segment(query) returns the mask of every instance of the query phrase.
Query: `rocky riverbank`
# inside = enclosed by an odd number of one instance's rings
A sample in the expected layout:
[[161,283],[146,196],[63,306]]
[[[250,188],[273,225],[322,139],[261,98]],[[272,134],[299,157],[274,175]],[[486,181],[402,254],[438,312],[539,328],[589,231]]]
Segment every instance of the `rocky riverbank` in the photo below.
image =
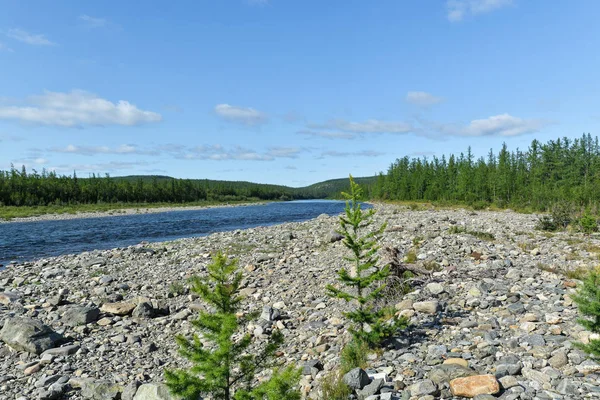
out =
[[[261,317],[246,328],[260,344],[272,329],[281,329],[287,339],[278,361],[303,367],[302,389],[309,398],[320,398],[320,380],[338,365],[340,350],[348,337],[342,313],[348,305],[325,296],[325,285],[335,281],[335,271],[344,264],[345,247],[331,231],[337,227],[337,218],[322,216],[311,221],[214,234],[210,236],[50,258],[10,267],[0,272],[0,399],[167,399],[160,384],[164,368],[185,367],[174,340],[176,334],[190,334],[195,311],[204,307],[187,289],[186,279],[193,274],[202,275],[213,251],[221,249],[239,258],[245,274],[246,311],[265,309]],[[472,212],[463,210],[411,211],[401,207],[377,205],[376,221],[389,223],[381,245],[400,249],[409,259],[433,272],[403,298],[392,299],[399,313],[410,318],[411,328],[393,340],[383,351],[369,355],[370,368],[349,378],[361,399],[457,399],[478,394],[476,399],[573,399],[600,398],[600,367],[572,344],[590,337],[576,322],[577,311],[569,296],[574,292],[576,272],[567,277],[562,273],[598,265],[600,239],[565,233],[547,234],[533,229],[538,217],[510,212]]]

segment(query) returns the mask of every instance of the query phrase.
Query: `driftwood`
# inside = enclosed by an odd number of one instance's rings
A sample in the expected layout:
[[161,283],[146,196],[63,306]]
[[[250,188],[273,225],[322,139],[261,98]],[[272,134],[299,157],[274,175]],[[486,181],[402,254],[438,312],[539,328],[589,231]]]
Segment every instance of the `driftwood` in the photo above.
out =
[[[403,262],[403,254],[398,248],[387,246],[382,249],[382,261],[385,265],[389,265],[391,273],[386,280],[382,298],[378,303],[379,306],[385,306],[392,302],[401,300],[407,292],[410,292],[414,286],[426,284],[431,279],[433,271],[426,268],[422,262],[411,264]],[[406,271],[412,273],[412,278],[405,275]]]
[[400,278],[404,278],[404,272],[410,272],[415,276],[415,280],[419,280],[419,277],[428,279],[431,277],[433,271],[426,268],[423,263],[407,264],[402,261],[402,257],[403,255],[399,249],[395,247],[387,246],[383,248],[383,258],[384,263],[390,266],[391,275]]

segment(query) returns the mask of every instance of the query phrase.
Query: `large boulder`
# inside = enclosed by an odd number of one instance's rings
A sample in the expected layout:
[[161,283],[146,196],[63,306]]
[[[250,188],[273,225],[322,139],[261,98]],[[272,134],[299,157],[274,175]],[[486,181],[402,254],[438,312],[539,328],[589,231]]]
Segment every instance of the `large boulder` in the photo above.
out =
[[41,321],[23,317],[15,317],[6,319],[4,326],[0,332],[0,339],[14,349],[31,353],[40,354],[49,349],[57,346],[64,341],[63,336],[55,332],[49,327],[43,324]]
[[370,379],[367,373],[363,369],[359,368],[356,368],[351,370],[343,376],[343,381],[346,385],[355,390],[362,389],[370,383]]

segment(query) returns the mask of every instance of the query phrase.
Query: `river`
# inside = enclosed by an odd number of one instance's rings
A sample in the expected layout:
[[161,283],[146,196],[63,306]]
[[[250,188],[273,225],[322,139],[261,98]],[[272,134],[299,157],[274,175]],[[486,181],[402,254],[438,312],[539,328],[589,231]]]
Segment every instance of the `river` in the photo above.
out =
[[321,214],[335,215],[343,212],[345,204],[341,201],[315,200],[279,202],[256,205],[172,211],[163,213],[141,214],[80,219],[52,220],[0,224],[0,268],[12,261],[19,262],[29,261],[40,258],[100,249],[107,249],[135,245],[142,241],[155,242],[206,235],[217,232],[271,225],[289,222],[299,222],[314,218]]

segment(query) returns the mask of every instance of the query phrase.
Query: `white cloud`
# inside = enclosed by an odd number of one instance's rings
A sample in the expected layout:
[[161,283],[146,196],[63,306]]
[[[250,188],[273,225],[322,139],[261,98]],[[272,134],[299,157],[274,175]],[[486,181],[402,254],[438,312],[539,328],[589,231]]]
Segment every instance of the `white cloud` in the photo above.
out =
[[408,133],[414,131],[414,127],[409,123],[397,121],[384,121],[373,119],[368,120],[364,122],[353,122],[340,119],[335,119],[323,124],[310,124],[308,128],[319,129],[336,129],[341,131],[361,134],[366,133]]
[[79,90],[74,90],[68,93],[56,92],[46,92],[42,95],[31,96],[24,105],[0,106],[0,119],[17,120],[21,122],[64,127],[82,127],[86,125],[102,126],[109,125],[117,125],[130,126],[142,124],[159,122],[162,118],[160,114],[142,110],[127,101],[121,100],[116,103],[103,99],[94,94]]
[[513,4],[513,0],[448,0],[446,4],[447,8],[447,17],[449,21],[454,22],[462,21],[467,16],[475,16],[481,14],[488,13]]
[[108,22],[106,19],[102,18],[93,17],[88,15],[83,14],[78,17],[79,20],[85,23],[87,27],[92,28],[101,28],[106,26]]
[[271,147],[267,153],[267,154],[276,158],[297,158],[298,156],[303,150],[299,148],[295,147]]
[[214,145],[207,145],[188,147],[181,145],[173,145],[159,146],[162,150],[167,152],[177,159],[198,160],[213,160],[217,161],[230,160],[257,161],[272,161],[279,158],[297,158],[299,154],[306,150],[295,147],[272,147],[262,152],[238,146],[234,146],[229,148],[218,144]]
[[407,93],[406,100],[409,103],[419,106],[426,107],[434,105],[442,102],[443,98],[436,96],[426,92],[420,91],[412,91]]
[[150,155],[157,155],[160,153],[156,150],[146,150],[140,149],[134,145],[124,144],[113,148],[108,146],[78,146],[70,144],[64,147],[59,148],[55,147],[48,150],[56,153],[61,153],[82,155],[91,156],[99,154],[110,154],[125,155],[129,154]]
[[516,136],[524,134],[533,133],[537,132],[544,127],[550,124],[551,122],[537,119],[526,119],[515,117],[506,113],[493,116],[487,118],[472,120],[468,125],[464,126],[453,124],[433,124],[433,128],[444,134],[458,136]]
[[238,146],[228,149],[220,145],[212,145],[208,146],[197,146],[186,151],[182,156],[182,158],[190,160],[214,160],[218,161],[229,160],[264,161],[270,161],[275,159],[272,155],[262,154],[255,151]]
[[302,130],[297,132],[297,134],[309,136],[314,137],[320,137],[330,139],[354,139],[358,136],[351,133],[331,131],[320,131],[306,130]]
[[328,151],[322,152],[319,158],[320,159],[327,157],[377,157],[385,154],[386,153],[370,150],[364,150],[357,152],[350,152]]
[[33,34],[23,30],[14,28],[16,29],[9,29],[6,35],[11,38],[31,45],[52,46],[57,44],[48,39],[45,35],[41,34]]
[[78,176],[94,173],[110,173],[122,170],[129,170],[141,166],[147,166],[152,164],[144,161],[130,162],[118,162],[112,161],[107,163],[87,164],[63,164],[47,167],[48,170],[63,174],[72,174],[75,170]]
[[220,117],[228,121],[251,126],[263,124],[267,122],[268,118],[264,113],[252,108],[247,108],[229,105],[230,104],[219,104],[215,106],[215,113]]

